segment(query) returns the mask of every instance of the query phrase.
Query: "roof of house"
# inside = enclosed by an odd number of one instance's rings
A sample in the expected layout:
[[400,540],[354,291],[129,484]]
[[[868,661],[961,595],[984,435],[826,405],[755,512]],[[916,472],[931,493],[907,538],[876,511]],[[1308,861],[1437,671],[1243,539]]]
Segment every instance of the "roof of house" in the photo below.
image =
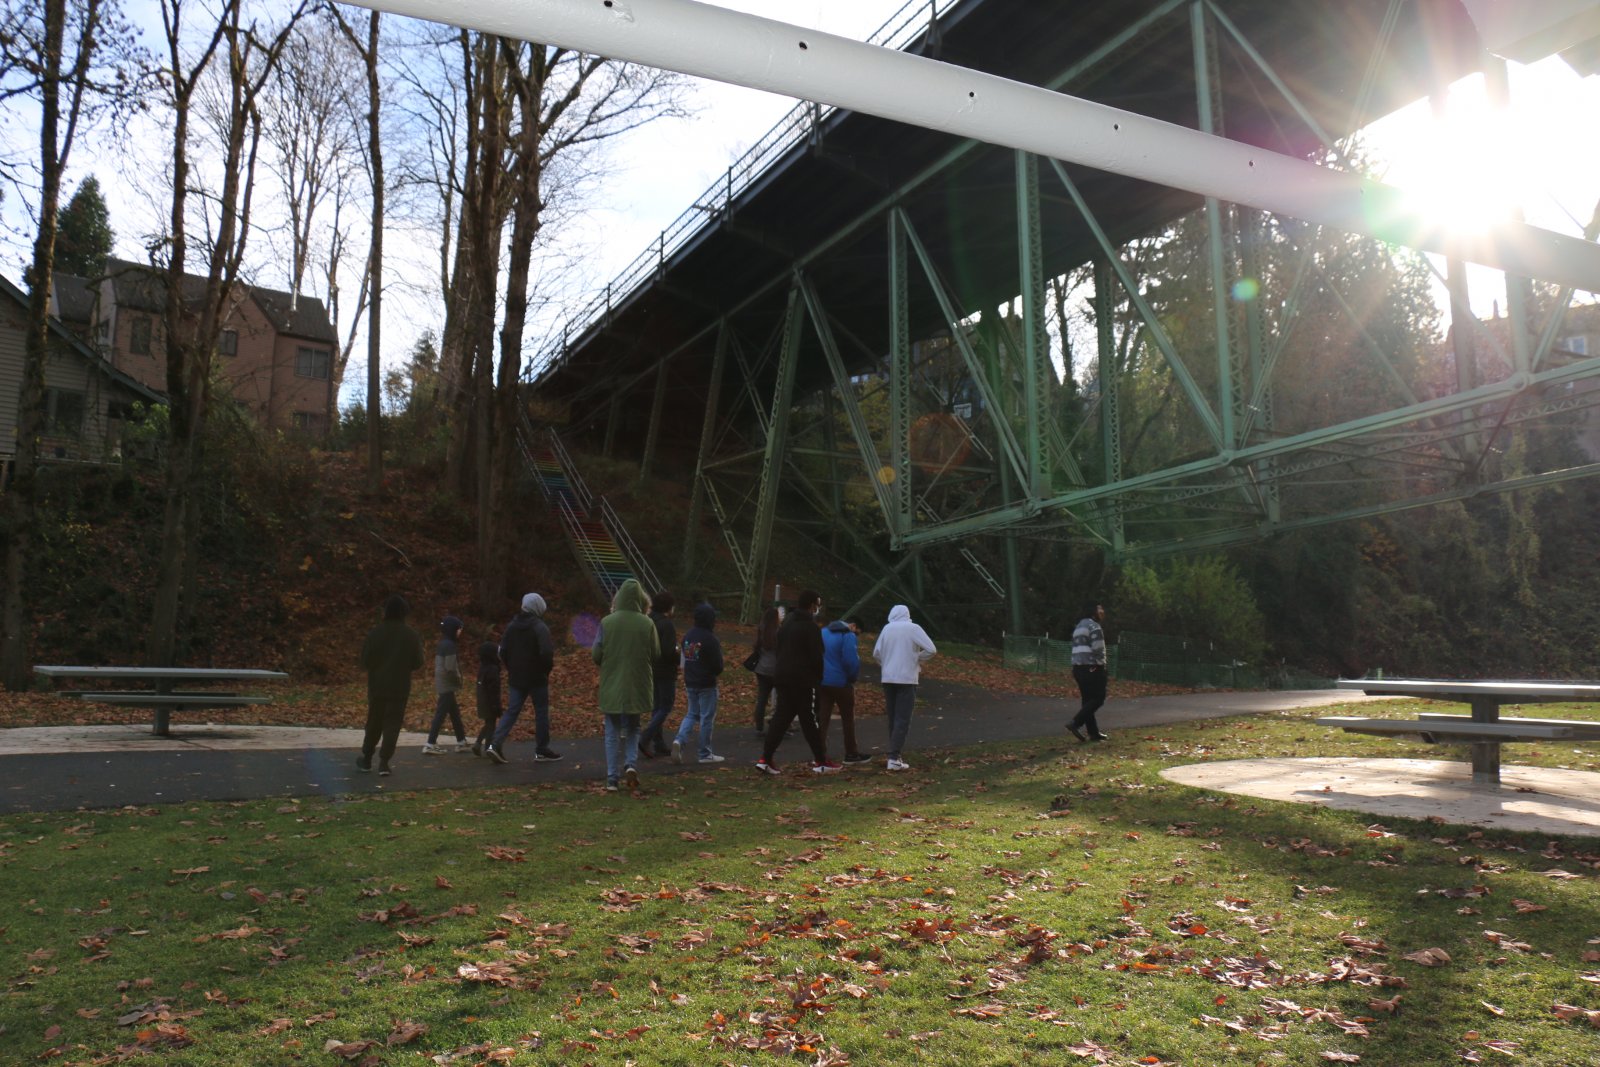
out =
[[249,290],[257,305],[280,334],[337,344],[337,338],[324,305],[319,299],[302,295],[296,301],[286,292],[250,286]]
[[[152,402],[166,403],[165,396],[151,389],[130,376],[118,370],[96,351],[84,343],[56,317],[52,316],[47,319],[51,333],[69,349],[76,353],[111,380],[125,387]],[[30,300],[29,295],[4,276],[0,276],[0,295],[10,299],[22,307],[27,308]]]
[[[337,338],[322,300],[302,295],[295,299],[287,292],[246,284],[245,288],[261,311],[279,334],[336,344]],[[108,261],[107,274],[112,281],[117,304],[123,307],[158,313],[164,310],[165,274],[152,267],[114,258]],[[184,278],[185,298],[191,302],[203,297],[207,279],[187,273]]]
[[52,271],[52,282],[57,318],[65,324],[86,327],[91,324],[97,294],[89,279],[58,271]]

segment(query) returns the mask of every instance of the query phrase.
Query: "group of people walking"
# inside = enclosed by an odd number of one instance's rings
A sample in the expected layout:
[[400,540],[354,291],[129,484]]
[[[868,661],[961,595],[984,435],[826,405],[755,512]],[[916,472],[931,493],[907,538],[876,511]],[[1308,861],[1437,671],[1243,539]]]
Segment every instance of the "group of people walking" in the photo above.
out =
[[[692,625],[679,639],[672,621],[675,599],[666,591],[649,598],[635,579],[622,583],[590,649],[599,673],[598,703],[605,720],[606,789],[637,788],[639,759],[667,758],[687,763],[691,746],[700,765],[726,762],[712,747],[721,676],[726,668],[712,605],[695,604]],[[756,768],[761,774],[781,774],[775,757],[791,725],[798,720],[816,774],[837,773],[843,764],[828,757],[827,731],[835,711],[840,719],[844,764],[869,762],[858,746],[854,720],[854,686],[860,673],[859,620],[838,619],[821,626],[822,598],[808,589],[787,616],[768,608],[744,666],[756,674],[755,724],[763,746]],[[486,640],[479,646],[475,704],[482,726],[469,744],[457,697],[464,684],[458,643],[464,624],[454,615],[441,620],[434,660],[436,707],[423,753],[470,752],[506,764],[506,742],[527,702],[535,709],[535,761],[561,760],[549,741],[549,677],[554,665],[554,641],[543,617],[548,605],[538,593],[528,593],[498,643]],[[405,622],[409,609],[402,597],[386,601],[383,621],[367,635],[359,659],[368,676],[368,717],[357,768],[389,774],[414,673],[424,662],[420,637]],[[904,605],[893,607],[871,653],[880,664],[889,730],[886,770],[897,773],[911,769],[903,757],[922,662],[935,654],[935,644]],[[680,670],[687,709],[669,747],[664,732],[676,698]],[[453,749],[437,740],[447,720],[457,736]],[[504,707],[500,700],[502,666],[507,689]]]

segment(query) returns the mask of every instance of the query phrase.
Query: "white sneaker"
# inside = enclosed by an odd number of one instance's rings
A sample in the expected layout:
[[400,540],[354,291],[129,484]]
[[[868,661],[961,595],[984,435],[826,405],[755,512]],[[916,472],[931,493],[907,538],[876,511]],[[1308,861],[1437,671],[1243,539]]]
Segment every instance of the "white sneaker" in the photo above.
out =
[[886,763],[886,770],[890,772],[900,772],[907,771],[911,769],[909,764],[899,759],[889,759]]
[[671,745],[671,759],[674,764],[680,764],[684,763],[683,752],[683,747],[681,742],[674,740]]
[[444,746],[432,743],[425,743],[421,748],[421,752],[425,754],[441,754],[445,752]]
[[725,757],[713,753],[699,758],[698,762],[701,764],[716,764],[725,762]]
[[459,754],[472,752],[474,748],[473,742],[463,740],[458,742],[455,747],[454,751]]

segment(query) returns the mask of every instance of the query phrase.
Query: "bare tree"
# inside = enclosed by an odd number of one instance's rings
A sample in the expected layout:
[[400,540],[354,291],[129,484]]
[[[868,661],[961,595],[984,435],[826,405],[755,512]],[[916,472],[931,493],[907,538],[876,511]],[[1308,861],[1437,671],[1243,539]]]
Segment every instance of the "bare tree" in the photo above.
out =
[[351,64],[348,43],[335,29],[335,17],[324,12],[321,16],[304,20],[286,42],[276,77],[267,83],[261,102],[266,168],[278,182],[289,224],[288,287],[292,300],[307,291],[306,280],[315,258],[322,258],[331,268],[343,235],[339,233],[337,215],[328,249],[316,249],[319,214],[331,198],[338,196],[361,150],[357,113],[365,89]]
[[[176,658],[181,609],[192,586],[196,519],[192,507],[200,475],[200,447],[208,408],[212,360],[227,302],[234,296],[250,230],[250,209],[261,130],[259,103],[264,86],[273,75],[287,38],[311,2],[303,0],[276,31],[263,36],[254,22],[242,19],[242,0],[223,0],[213,23],[204,23],[197,50],[190,54],[184,19],[188,0],[160,0],[166,54],[162,74],[172,118],[171,201],[165,247],[165,334],[170,412],[161,548],[146,658],[153,664],[170,665]],[[197,93],[213,61],[225,64],[228,87],[219,125],[223,144],[208,146],[219,154],[220,189],[201,194],[203,214],[214,223],[206,244],[207,270],[199,294],[192,296],[187,285],[193,159],[190,140]]]
[[[44,370],[48,337],[48,307],[62,178],[78,133],[106,106],[115,107],[128,101],[135,49],[116,0],[8,0],[0,10],[0,102],[11,106],[28,100],[39,108],[39,134],[37,228],[27,280],[30,291],[22,381],[18,409],[17,446],[10,486],[0,500],[0,535],[5,541],[5,590],[0,615],[0,678],[9,690],[27,686],[28,572],[36,521],[38,444],[44,413]],[[6,175],[16,180],[18,173],[8,165]]]
[[383,232],[385,213],[385,195],[381,114],[381,84],[379,66],[380,12],[370,11],[364,43],[336,8],[332,8],[333,15],[344,36],[361,58],[365,74],[367,143],[365,156],[371,183],[370,243],[364,282],[368,316],[367,416],[366,427],[368,450],[367,489],[372,494],[381,494],[383,469],[381,422],[381,310],[383,290]]

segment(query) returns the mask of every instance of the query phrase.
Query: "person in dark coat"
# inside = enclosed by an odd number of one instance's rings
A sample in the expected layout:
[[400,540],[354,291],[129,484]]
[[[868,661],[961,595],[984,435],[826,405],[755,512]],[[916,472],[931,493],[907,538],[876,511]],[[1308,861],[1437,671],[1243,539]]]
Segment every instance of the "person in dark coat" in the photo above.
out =
[[639,739],[639,754],[649,758],[669,755],[663,729],[675,701],[679,661],[679,650],[675,628],[671,620],[675,599],[669,591],[659,591],[651,598],[652,610],[649,617],[656,627],[661,652],[653,667],[653,706],[651,716]]
[[830,773],[841,769],[840,764],[828,760],[817,717],[818,692],[824,673],[824,644],[815,618],[822,605],[820,594],[807,590],[800,595],[796,609],[785,618],[776,636],[775,707],[764,738],[762,756],[756,766],[760,772],[770,774],[780,774],[773,757],[791,722],[797,718],[814,758],[812,767],[813,773]]
[[385,602],[383,619],[366,637],[359,656],[359,663],[368,675],[368,711],[361,751],[356,761],[358,770],[371,772],[374,750],[379,756],[378,774],[386,776],[391,773],[390,761],[395,751],[410,692],[412,674],[424,665],[424,652],[420,636],[404,622],[410,609],[405,599],[395,594]]
[[486,754],[497,763],[506,764],[505,743],[521,713],[524,703],[531,700],[535,713],[535,762],[561,760],[561,755],[549,747],[549,696],[548,679],[554,665],[554,646],[551,634],[542,617],[547,604],[539,593],[529,593],[522,599],[521,609],[505,628],[499,649],[500,657],[506,668],[507,704]]

